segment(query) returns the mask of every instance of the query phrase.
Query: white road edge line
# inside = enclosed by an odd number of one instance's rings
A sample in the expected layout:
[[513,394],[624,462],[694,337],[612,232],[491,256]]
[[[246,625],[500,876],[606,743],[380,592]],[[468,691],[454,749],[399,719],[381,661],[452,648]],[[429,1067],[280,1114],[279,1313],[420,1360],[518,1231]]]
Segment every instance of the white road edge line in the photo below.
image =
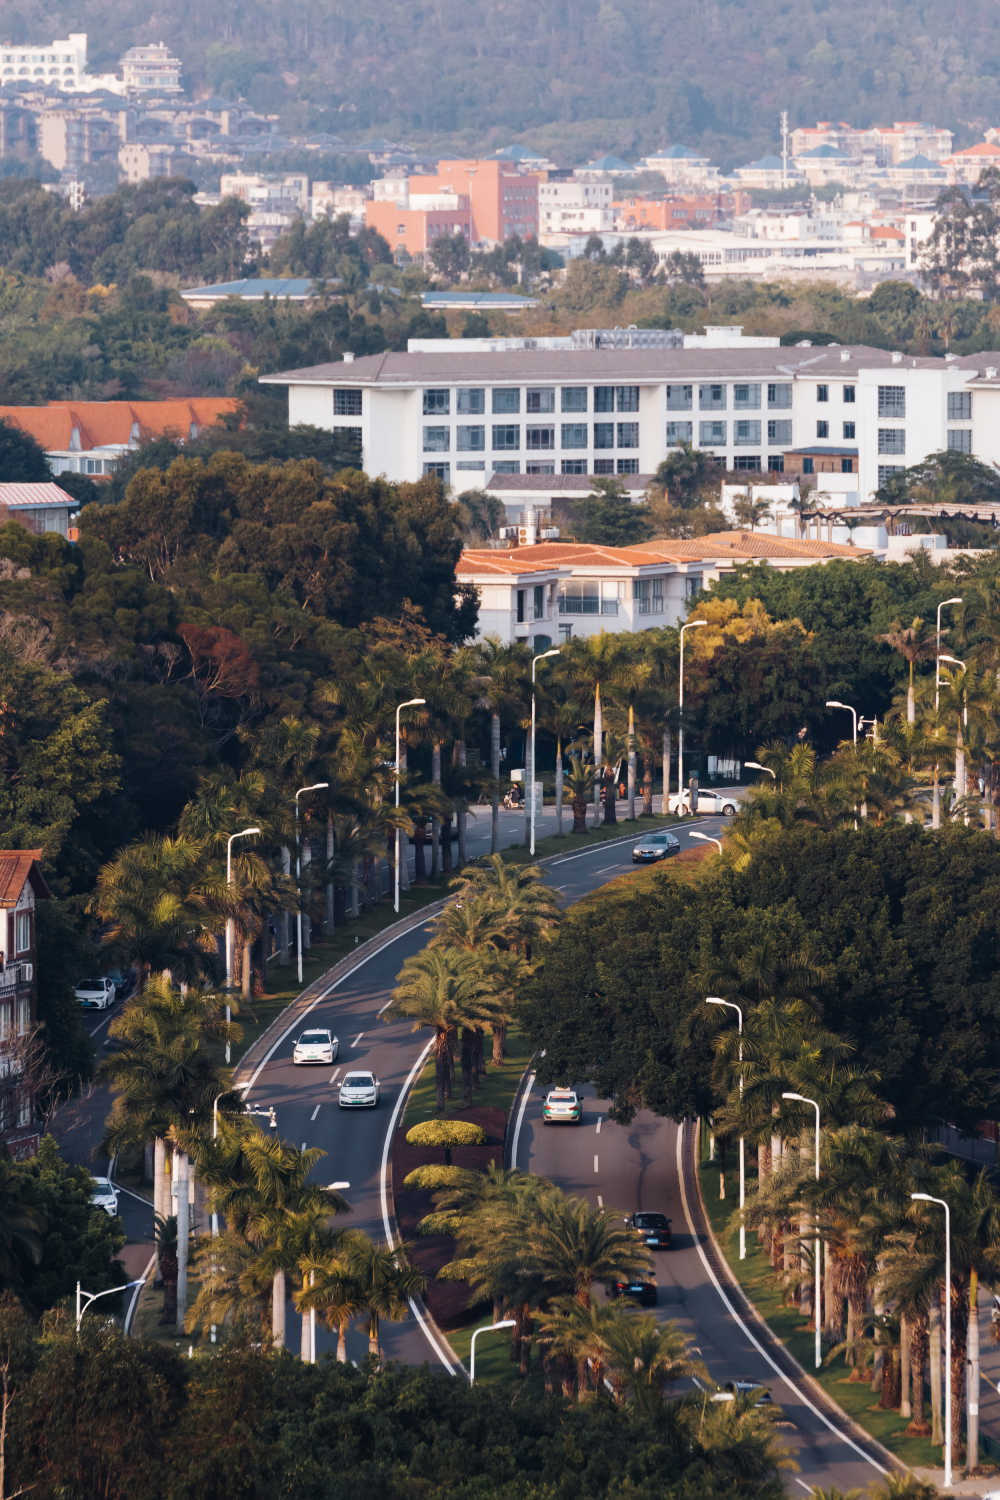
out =
[[518,1151],[521,1131],[526,1110],[531,1091],[534,1085],[536,1074],[532,1071],[523,1090],[516,1121],[511,1151],[511,1164],[513,1169],[517,1170],[518,1160]]
[[596,1176],[599,1172],[599,1159],[597,1154],[595,1153],[593,1160],[593,1169]]
[[600,1134],[603,1121],[603,1117],[599,1117],[597,1121],[595,1129],[595,1133],[599,1135]]
[[795,1478],[795,1482],[810,1494],[814,1492],[815,1487],[807,1483],[796,1476],[792,1476]]
[[319,1113],[321,1106],[320,1104],[317,1104],[314,1109],[310,1117],[310,1122],[315,1121]]
[[[434,1041],[433,1036],[421,1051],[413,1065],[397,1097],[384,1140],[380,1172],[380,1192],[382,1216],[386,1242],[390,1248],[395,1248],[395,1242],[389,1209],[389,1190],[388,1185],[390,1149],[396,1126],[408,1093],[433,1047]],[[409,1298],[409,1306],[429,1343],[448,1372],[454,1375],[457,1371],[435,1336],[415,1299]]]
[[331,1085],[335,1084],[341,1072],[341,1068],[338,1067],[332,1075],[329,1081]]
[[726,1310],[751,1344],[780,1379],[797,1398],[801,1400],[834,1436],[843,1442],[883,1476],[888,1476],[889,1472],[832,1422],[810,1399],[805,1390],[799,1387],[781,1369],[755,1336],[733,1305],[710,1264],[698,1237],[691,1215],[683,1173],[683,1149],[684,1121],[678,1124],[676,1151],[677,1177],[685,1220],[701,1262]]
[[393,998],[390,998],[379,1010],[377,1013],[380,1017],[392,1006],[394,1002]]
[[351,1045],[352,1049],[357,1047],[365,1034],[366,1033],[362,1032],[357,1035],[354,1041]]
[[131,1326],[135,1313],[138,1300],[146,1283],[155,1270],[156,1257],[154,1252],[142,1273],[142,1278],[139,1284],[135,1286],[126,1311],[123,1324],[126,1334],[130,1333]]

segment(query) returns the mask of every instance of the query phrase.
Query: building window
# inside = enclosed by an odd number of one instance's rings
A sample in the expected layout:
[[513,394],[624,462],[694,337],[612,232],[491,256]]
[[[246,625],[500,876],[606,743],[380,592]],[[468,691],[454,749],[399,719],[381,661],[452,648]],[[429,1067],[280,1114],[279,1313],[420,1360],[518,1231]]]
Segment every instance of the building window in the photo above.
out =
[[533,588],[533,612],[535,620],[544,618],[544,585],[535,585]]
[[516,475],[520,474],[520,464],[518,461],[502,460],[498,460],[493,463],[493,471],[495,475],[512,474]]
[[852,421],[843,423],[842,433],[844,439],[854,441],[856,434],[856,424]]
[[16,953],[20,955],[29,952],[31,948],[31,915],[29,911],[18,911],[15,918],[15,943]]
[[666,446],[675,446],[681,443],[691,443],[693,434],[693,424],[689,422],[667,422],[666,427]]
[[639,412],[639,386],[617,386],[616,391],[617,412]]
[[563,449],[582,449],[588,447],[588,434],[587,423],[563,423],[561,427],[561,445]]
[[817,439],[827,439],[829,436],[829,423],[825,420],[818,420],[816,426],[816,433]]
[[554,475],[555,471],[554,463],[550,462],[529,462],[525,463],[525,470],[526,474],[539,474]]
[[437,477],[444,483],[448,483],[450,479],[450,465],[447,463],[440,463],[428,462],[423,464],[423,474],[426,476],[432,476]]
[[769,409],[790,409],[792,404],[792,383],[769,383],[767,387],[767,400]]
[[784,473],[784,454],[769,454],[767,464],[769,471],[775,473]]
[[561,393],[561,410],[566,413],[575,412],[586,412],[588,408],[588,393],[587,388],[582,387],[578,388],[562,388]]
[[815,471],[815,465],[813,457],[803,457],[802,468],[802,474],[812,475]]
[[759,384],[735,384],[733,394],[734,409],[758,409],[760,405],[760,396],[761,388]]
[[595,386],[594,391],[594,412],[614,412],[614,386]]
[[947,420],[952,421],[970,421],[972,416],[971,405],[971,392],[965,391],[952,391],[947,394]]
[[465,471],[485,471],[485,461],[467,461],[457,461],[455,465],[456,470]]
[[668,411],[691,411],[693,402],[693,385],[668,384],[666,390],[666,402]]
[[906,396],[905,387],[899,386],[879,385],[877,396],[877,416],[902,419],[906,417]]
[[846,473],[850,474],[855,472],[853,458],[842,458],[840,465],[841,473]]
[[555,446],[555,430],[553,426],[530,426],[526,427],[526,441],[525,445],[528,450],[552,450]]
[[614,471],[614,461],[611,459],[595,459],[592,467],[592,471],[595,476],[613,475]]
[[606,449],[615,447],[614,438],[615,431],[613,422],[599,422],[594,424],[594,441],[593,445],[595,449]]
[[424,426],[423,433],[423,452],[447,452],[450,448],[450,428],[443,426]]
[[622,448],[637,448],[639,444],[639,424],[635,422],[620,422],[617,429],[618,433],[617,447]]
[[525,623],[525,590],[519,588],[516,592],[516,623]]
[[550,413],[555,411],[555,388],[530,388],[525,391],[525,409],[527,413]]
[[903,466],[895,465],[879,465],[877,469],[877,483],[879,488],[881,488],[897,475],[904,472]]
[[699,387],[699,405],[701,410],[726,410],[726,390],[724,385],[718,384],[704,384]]
[[650,578],[635,579],[633,587],[633,596],[637,615],[662,614],[664,606],[663,575]]
[[481,388],[459,388],[456,392],[456,410],[459,415],[478,415],[485,413],[485,390]]
[[494,424],[492,431],[492,447],[494,451],[513,450],[519,449],[521,445],[520,436],[521,430],[519,424],[501,425]]
[[569,641],[572,637],[572,630],[573,628],[571,624],[564,624],[560,623],[558,627],[559,634],[559,638],[564,641]]
[[792,422],[788,420],[769,420],[767,424],[767,438],[769,443],[773,444],[790,446],[792,439]]
[[748,446],[760,444],[761,426],[760,421],[747,420],[742,420],[734,422],[734,446]]
[[561,473],[565,475],[570,474],[587,474],[587,464],[585,459],[565,459],[561,461]]
[[877,450],[879,454],[905,454],[906,444],[905,429],[898,428],[894,429],[878,428]]
[[448,415],[450,411],[450,390],[443,388],[423,390],[423,414]]
[[616,467],[618,475],[634,475],[638,474],[638,459],[627,458],[625,459],[618,459]]
[[855,386],[852,384],[845,384],[842,389],[843,402],[847,404],[851,404],[855,403]]
[[701,421],[699,429],[699,445],[704,446],[725,446],[727,441],[727,423],[719,421]]
[[516,388],[510,389],[494,389],[492,396],[492,410],[494,414],[511,414],[520,412],[520,390]]
[[485,451],[485,427],[481,425],[459,425],[456,429],[456,446],[458,451],[476,452]]
[[947,435],[947,447],[949,451],[971,454],[972,450],[972,434],[971,429],[949,429]]
[[342,388],[335,388],[333,394],[333,408],[335,416],[360,416],[362,412],[362,392],[358,390]]
[[829,386],[826,384],[818,384],[816,396],[817,402],[821,403],[825,403],[829,401]]
[[759,455],[735,455],[733,463],[734,470],[743,471],[752,471],[759,472],[761,469],[761,460]]
[[560,586],[558,597],[559,614],[588,615],[597,615],[602,613],[601,587],[597,580],[585,579],[572,579]]

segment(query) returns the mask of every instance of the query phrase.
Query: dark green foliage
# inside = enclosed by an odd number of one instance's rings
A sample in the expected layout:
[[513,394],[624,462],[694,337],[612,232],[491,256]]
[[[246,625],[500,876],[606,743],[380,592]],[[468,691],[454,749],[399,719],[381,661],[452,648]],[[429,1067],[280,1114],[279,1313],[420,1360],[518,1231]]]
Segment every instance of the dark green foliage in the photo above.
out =
[[0,421],[0,483],[21,482],[45,482],[51,480],[52,474],[44,451],[33,437],[5,421]]
[[573,505],[572,516],[572,530],[578,541],[610,546],[626,546],[649,538],[653,531],[646,505],[634,503],[626,492],[621,481],[611,478],[596,478],[593,482],[593,492]]

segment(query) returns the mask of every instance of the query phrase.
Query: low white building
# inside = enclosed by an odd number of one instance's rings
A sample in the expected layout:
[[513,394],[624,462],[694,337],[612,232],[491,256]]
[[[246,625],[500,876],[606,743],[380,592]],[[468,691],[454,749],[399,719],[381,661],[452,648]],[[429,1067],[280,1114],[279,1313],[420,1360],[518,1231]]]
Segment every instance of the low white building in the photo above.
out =
[[544,244],[549,236],[570,233],[603,233],[613,229],[612,186],[610,179],[600,180],[571,179],[540,182],[538,189],[539,227],[539,241]]

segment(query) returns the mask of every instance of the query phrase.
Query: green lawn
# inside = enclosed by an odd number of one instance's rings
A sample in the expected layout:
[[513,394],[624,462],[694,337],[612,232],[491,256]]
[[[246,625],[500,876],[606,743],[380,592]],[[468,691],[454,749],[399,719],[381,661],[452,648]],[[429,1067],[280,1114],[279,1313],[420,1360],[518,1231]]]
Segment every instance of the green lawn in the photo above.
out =
[[[501,1384],[513,1386],[522,1384],[517,1365],[510,1359],[511,1337],[512,1329],[503,1329],[496,1332],[484,1333],[476,1340],[476,1384]],[[489,1322],[488,1316],[484,1315],[480,1322],[467,1325],[448,1332],[448,1341],[455,1354],[468,1371],[471,1340],[477,1326],[483,1326]]]
[[[530,1061],[531,1051],[526,1038],[514,1029],[507,1034],[504,1062],[496,1067],[489,1059],[490,1039],[486,1038],[487,1066],[485,1079],[472,1098],[475,1107],[497,1107],[509,1111],[519,1082]],[[437,1118],[434,1057],[429,1057],[408,1098],[404,1119],[404,1127]],[[460,1072],[456,1072],[456,1091],[446,1104],[445,1117],[462,1115],[464,1107]]]
[[[747,1232],[747,1259],[741,1263],[738,1258],[738,1229],[731,1221],[737,1202],[738,1183],[735,1152],[729,1152],[726,1176],[727,1200],[719,1201],[719,1168],[705,1161],[706,1147],[703,1130],[703,1158],[700,1170],[701,1189],[708,1216],[730,1269],[759,1313],[807,1372],[818,1380],[828,1395],[863,1428],[909,1466],[923,1468],[941,1467],[941,1452],[926,1439],[905,1435],[906,1422],[897,1412],[880,1409],[867,1381],[850,1382],[846,1368],[840,1359],[816,1372],[814,1368],[814,1334],[797,1309],[785,1304],[782,1289],[754,1233]],[[756,1172],[748,1163],[747,1196],[756,1186]]]

